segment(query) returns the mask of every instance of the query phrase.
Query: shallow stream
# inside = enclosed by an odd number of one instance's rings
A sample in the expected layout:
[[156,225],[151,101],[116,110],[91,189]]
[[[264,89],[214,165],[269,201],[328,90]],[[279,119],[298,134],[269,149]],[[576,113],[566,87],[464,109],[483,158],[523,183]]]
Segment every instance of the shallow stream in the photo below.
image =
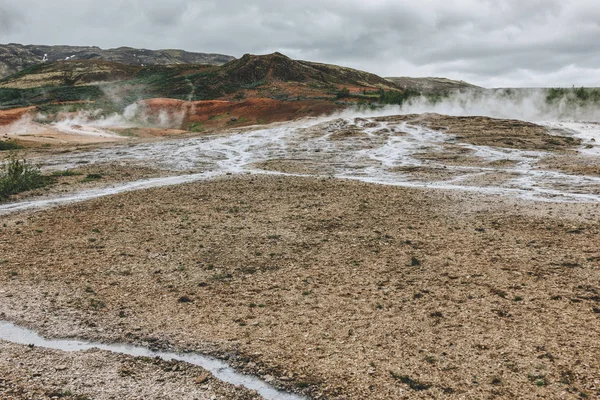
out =
[[30,345],[69,352],[83,351],[95,348],[102,350],[138,357],[159,357],[166,361],[176,360],[199,366],[209,371],[219,380],[238,386],[242,386],[251,390],[256,390],[265,400],[301,400],[306,398],[299,395],[283,392],[256,377],[243,374],[237,372],[225,362],[211,357],[196,353],[181,353],[158,351],[139,346],[120,344],[107,344],[69,339],[46,339],[31,330],[20,327],[8,322],[0,321],[0,340],[23,345]]

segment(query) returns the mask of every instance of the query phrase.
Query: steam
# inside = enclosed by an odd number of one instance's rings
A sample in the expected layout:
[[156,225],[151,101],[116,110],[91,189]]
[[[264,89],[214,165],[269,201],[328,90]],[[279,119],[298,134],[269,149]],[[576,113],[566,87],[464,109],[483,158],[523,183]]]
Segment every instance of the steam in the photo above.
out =
[[132,127],[134,122],[128,119],[122,114],[114,113],[107,116],[103,115],[103,109],[97,109],[92,111],[80,111],[75,114],[71,113],[59,113],[57,117],[57,121],[52,124],[60,127],[73,126],[77,125],[80,126],[87,126],[100,128],[119,127]]
[[[411,97],[401,105],[388,105],[384,106],[366,105],[347,108],[331,115],[287,123],[289,126],[310,125],[338,118],[372,117],[407,114],[435,113],[456,116],[484,116],[496,118],[522,120],[540,123],[549,126],[561,122],[560,129],[571,129],[588,144],[598,140],[598,127],[595,123],[600,122],[600,102],[596,102],[591,98],[585,101],[576,97],[575,91],[561,91],[561,97],[548,101],[549,89],[497,89],[495,90],[476,90],[461,92],[454,92],[446,96],[433,97],[429,96]],[[137,101],[128,105],[120,112],[108,113],[103,109],[82,110],[75,112],[59,112],[55,114],[31,113],[26,114],[11,126],[8,134],[20,135],[36,133],[41,130],[51,128],[65,133],[119,137],[111,129],[143,128],[184,129],[189,116],[195,114],[195,103],[171,99],[151,99]],[[114,101],[121,102],[118,91],[107,92]],[[577,121],[578,126],[568,126],[563,123]],[[582,121],[590,122],[589,126],[580,125]]]
[[167,129],[180,129],[186,116],[186,110],[174,110],[160,109],[156,112],[142,103],[133,103],[125,108],[122,113],[113,113],[105,116],[103,109],[98,109],[91,111],[80,111],[75,114],[71,113],[58,113],[57,121],[51,124],[61,130],[66,130],[75,128],[79,131],[86,128],[97,128],[101,129],[120,128],[147,127]]
[[400,113],[405,114],[436,113],[455,116],[484,116],[497,118],[522,120],[534,122],[547,121],[562,121],[566,120],[600,122],[600,106],[591,101],[585,102],[578,102],[572,95],[567,94],[551,102],[547,101],[548,89],[497,89],[495,90],[478,90],[463,92],[454,92],[447,97],[436,101],[423,96],[411,99],[400,107]]

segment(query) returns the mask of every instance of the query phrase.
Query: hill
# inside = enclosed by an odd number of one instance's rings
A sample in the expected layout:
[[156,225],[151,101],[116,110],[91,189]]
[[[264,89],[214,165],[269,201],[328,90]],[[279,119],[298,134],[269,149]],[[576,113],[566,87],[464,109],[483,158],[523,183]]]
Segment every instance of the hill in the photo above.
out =
[[145,66],[154,65],[185,64],[200,64],[221,65],[234,59],[234,57],[220,54],[195,53],[172,49],[158,50],[139,49],[128,47],[122,47],[114,49],[102,49],[98,47],[24,45],[11,43],[11,44],[0,45],[0,79],[21,71],[29,67],[46,62],[53,62],[67,60],[98,60],[111,61],[129,65]]
[[268,98],[278,100],[334,100],[340,98],[340,93],[346,94],[349,101],[357,101],[349,98],[351,93],[356,97],[381,91],[400,91],[392,82],[373,74],[344,67],[294,60],[280,53],[264,55],[246,55],[220,66],[213,65],[181,64],[142,66],[101,60],[65,60],[38,64],[0,80],[0,106],[4,108],[29,106],[54,102],[77,101],[85,100],[118,102],[119,107],[141,99],[156,98],[172,98],[190,101],[213,100],[242,100],[248,98]]
[[86,60],[82,61],[62,61],[38,64],[27,68],[22,71],[0,80],[0,88],[23,89],[52,86],[83,86],[95,83],[102,84],[121,81],[134,78],[144,67],[123,64],[109,61],[97,60]]
[[431,77],[422,78],[400,77],[390,77],[385,78],[400,89],[417,91],[424,94],[431,94],[450,91],[458,90],[481,89],[481,87],[473,85],[464,81],[458,81],[445,78]]
[[315,83],[329,85],[346,85],[379,88],[391,88],[395,86],[385,79],[374,74],[345,67],[305,61],[294,60],[277,52],[272,54],[261,56],[246,54],[240,59],[231,61],[223,66],[220,73],[233,82],[247,84],[252,82],[277,80],[287,82]]

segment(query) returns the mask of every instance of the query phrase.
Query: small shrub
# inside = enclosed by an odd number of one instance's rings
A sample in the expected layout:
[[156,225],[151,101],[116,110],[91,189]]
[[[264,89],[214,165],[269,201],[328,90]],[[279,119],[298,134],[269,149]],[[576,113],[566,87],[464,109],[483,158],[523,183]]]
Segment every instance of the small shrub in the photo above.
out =
[[97,310],[102,309],[106,307],[105,303],[103,301],[94,299],[90,299],[90,305],[92,308]]
[[181,296],[178,300],[179,303],[191,303],[192,301],[192,299],[190,297],[186,296]]
[[14,194],[43,187],[50,183],[51,179],[42,175],[39,169],[29,164],[24,160],[20,160],[13,154],[8,160],[0,173],[0,200],[5,199]]
[[534,375],[530,374],[529,376],[528,374],[528,379],[536,385],[536,386],[541,387],[546,386],[548,385],[548,381],[545,375]]
[[494,377],[491,382],[492,385],[497,386],[502,385],[502,381],[501,378],[497,377]]
[[350,92],[349,88],[343,88],[336,92],[336,97],[337,99],[341,99],[350,97]]

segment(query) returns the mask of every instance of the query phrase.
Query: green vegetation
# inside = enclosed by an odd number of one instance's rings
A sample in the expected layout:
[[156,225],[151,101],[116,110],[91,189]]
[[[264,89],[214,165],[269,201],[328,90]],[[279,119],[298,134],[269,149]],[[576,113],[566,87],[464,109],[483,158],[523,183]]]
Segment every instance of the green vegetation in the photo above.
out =
[[100,174],[96,174],[92,173],[92,174],[85,175],[87,176],[82,180],[83,183],[87,182],[91,182],[99,180],[103,178],[104,177]]
[[95,309],[96,310],[102,309],[106,307],[106,305],[103,301],[91,298],[89,302],[91,308]]
[[396,91],[389,91],[379,90],[379,102],[383,104],[394,104],[401,105],[413,97],[417,97],[421,95],[420,93],[414,90]]
[[254,89],[258,87],[266,85],[268,82],[265,80],[259,80],[261,81],[257,81],[247,84],[245,84],[241,85],[241,88],[246,89]]
[[78,176],[83,174],[80,172],[75,171],[71,170],[67,170],[63,171],[56,171],[51,174],[51,176],[56,177],[65,177]]
[[24,160],[19,160],[16,155],[11,155],[0,173],[0,201],[6,199],[11,195],[30,190],[43,187],[52,182],[52,178],[43,176],[38,168],[30,165]]
[[15,150],[21,149],[24,147],[22,146],[17,144],[16,142],[12,141],[0,141],[0,151]]
[[191,132],[195,132],[200,133],[198,132],[202,132],[206,129],[203,126],[202,122],[194,122],[189,124],[187,130]]
[[42,87],[26,89],[20,89],[0,88],[0,103],[4,108],[29,106],[53,102],[83,101],[90,100],[95,100],[101,98],[103,94],[102,90],[97,86],[51,86],[47,87]]
[[591,103],[595,104],[600,103],[600,88],[576,88],[552,88],[547,91],[546,101],[551,104],[554,104],[561,101],[564,101],[568,104],[575,104],[582,105],[587,103]]
[[136,133],[134,128],[128,128],[126,129],[118,130],[116,133],[122,136],[129,137],[138,137],[138,134]]
[[528,374],[528,379],[536,385],[536,386],[541,387],[546,386],[548,385],[548,381],[545,375],[536,375],[530,374],[529,376]]
[[351,97],[350,92],[351,91],[347,88],[343,88],[336,93],[336,98],[339,99],[347,98]]

